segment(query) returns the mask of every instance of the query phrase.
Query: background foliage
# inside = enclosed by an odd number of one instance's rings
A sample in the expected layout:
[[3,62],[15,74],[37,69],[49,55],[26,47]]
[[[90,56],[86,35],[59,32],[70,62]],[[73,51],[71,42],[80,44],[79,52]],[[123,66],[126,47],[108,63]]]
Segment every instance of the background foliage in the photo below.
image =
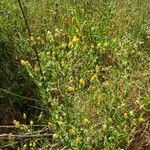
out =
[[[118,149],[124,149],[128,147],[134,134],[140,126],[145,126],[149,123],[150,93],[150,53],[149,49],[150,29],[149,23],[150,17],[150,4],[148,0],[138,1],[140,0],[109,0],[105,1],[101,0],[58,0],[54,1],[50,0],[23,0],[22,3],[29,25],[32,34],[30,38],[21,12],[17,0],[1,0],[0,5],[0,91],[0,125],[15,125],[13,129],[0,128],[0,133],[10,133],[7,140],[0,140],[0,148],[27,149],[85,149],[103,149],[107,150]],[[136,150],[141,147],[143,143],[137,141],[135,146]],[[37,60],[34,50],[36,48],[41,61]],[[144,136],[144,145],[148,145],[148,137]],[[41,74],[38,61],[41,64],[42,74]],[[13,135],[17,135],[18,139],[13,138]],[[22,138],[21,135],[30,136]],[[142,130],[148,129],[146,127]]]

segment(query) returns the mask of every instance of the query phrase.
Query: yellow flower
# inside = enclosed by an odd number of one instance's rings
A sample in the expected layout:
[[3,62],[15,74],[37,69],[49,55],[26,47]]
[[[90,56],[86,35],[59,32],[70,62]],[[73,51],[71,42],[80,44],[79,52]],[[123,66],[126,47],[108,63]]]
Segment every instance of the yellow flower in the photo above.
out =
[[36,147],[36,142],[33,142],[33,147]]
[[48,128],[51,128],[52,127],[52,123],[50,122],[48,122]]
[[134,116],[134,112],[131,110],[129,113],[130,117],[133,117]]
[[99,73],[100,69],[100,68],[97,64],[95,68],[96,73]]
[[20,130],[24,130],[24,129],[21,125]]
[[122,63],[124,64],[122,65],[127,65],[128,63],[127,59],[126,61],[125,59]]
[[28,126],[24,124],[22,124],[22,126],[23,130],[27,130],[28,128]]
[[103,124],[102,129],[103,127],[103,131],[106,131],[107,127],[107,124]]
[[23,150],[26,150],[27,148],[27,144],[24,144],[23,146]]
[[47,40],[53,41],[53,36],[51,32],[49,31],[47,31],[46,37],[46,41]]
[[109,85],[109,81],[107,81],[103,82],[104,87],[105,86],[108,86]]
[[32,147],[32,142],[31,143],[30,141],[29,146]]
[[23,119],[26,119],[27,117],[25,113],[23,113]]
[[58,137],[58,135],[57,134],[53,134],[53,139],[57,139]]
[[26,61],[25,60],[21,60],[21,65],[24,65],[22,66],[26,65]]
[[32,35],[30,38],[31,41],[34,41],[34,37]]
[[145,122],[145,119],[143,117],[139,117],[138,120],[139,123],[141,123]]
[[83,79],[80,79],[79,81],[80,85],[85,85],[85,83]]
[[81,138],[79,137],[77,137],[76,140],[75,140],[77,145],[81,143]]
[[20,128],[20,122],[15,120],[12,122],[14,123],[16,128]]
[[22,66],[27,66],[25,65],[31,66],[29,62],[25,60],[21,60],[21,62],[20,62]]
[[64,126],[64,122],[60,121],[58,121],[59,126]]
[[91,78],[90,80],[91,82],[97,79],[95,78],[97,77],[95,73]]
[[75,135],[75,129],[71,128],[73,129],[69,129],[69,134],[71,135]]
[[34,123],[31,119],[30,124],[32,127]]
[[74,89],[72,86],[68,86],[68,92],[73,92],[74,90]]
[[90,123],[90,121],[86,118],[83,119],[83,124],[85,125]]
[[72,46],[72,42],[71,41],[68,43],[68,47],[71,47]]
[[101,46],[101,43],[98,43],[97,46],[97,48],[101,48],[102,44]]
[[61,44],[61,48],[65,48],[64,49],[67,47],[67,43],[62,42],[64,43]]
[[77,43],[79,40],[80,39],[76,36],[74,36],[71,42],[73,43]]
[[40,41],[41,39],[40,35],[39,37],[38,35],[37,40]]
[[103,46],[103,47],[107,47],[108,45],[108,43],[106,41]]
[[127,113],[124,113],[124,118],[127,118],[128,117]]
[[33,36],[30,37],[31,45],[35,45],[36,43],[36,42]]

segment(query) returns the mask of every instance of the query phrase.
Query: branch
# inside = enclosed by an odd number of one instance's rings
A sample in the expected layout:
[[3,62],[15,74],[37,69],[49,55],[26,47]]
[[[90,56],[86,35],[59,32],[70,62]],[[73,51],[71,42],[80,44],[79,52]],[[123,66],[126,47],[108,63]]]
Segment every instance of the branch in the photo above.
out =
[[0,139],[9,139],[13,138],[17,139],[24,138],[33,138],[46,137],[52,137],[52,134],[41,134],[33,135],[21,134],[15,135],[17,134],[1,134],[0,137]]
[[[3,125],[0,125],[0,128],[16,128],[15,125],[7,125],[9,126],[5,125],[7,126]],[[32,127],[45,127],[47,125],[32,125]],[[27,127],[31,127],[31,125],[26,125]]]

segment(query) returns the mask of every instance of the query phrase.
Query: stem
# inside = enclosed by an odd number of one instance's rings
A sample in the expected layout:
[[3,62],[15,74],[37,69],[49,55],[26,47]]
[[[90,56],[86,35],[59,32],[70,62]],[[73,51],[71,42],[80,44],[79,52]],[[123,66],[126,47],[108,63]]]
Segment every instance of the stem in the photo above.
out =
[[[45,81],[42,69],[41,67],[40,58],[39,56],[36,48],[34,44],[32,47],[33,51],[34,50],[38,64],[38,65],[40,72],[41,77],[42,75],[42,80],[45,90],[46,93],[46,88]],[[26,27],[26,28],[28,32],[29,38],[31,37],[31,32],[27,19],[23,8],[20,0],[18,0],[19,6],[22,13],[23,17]]]

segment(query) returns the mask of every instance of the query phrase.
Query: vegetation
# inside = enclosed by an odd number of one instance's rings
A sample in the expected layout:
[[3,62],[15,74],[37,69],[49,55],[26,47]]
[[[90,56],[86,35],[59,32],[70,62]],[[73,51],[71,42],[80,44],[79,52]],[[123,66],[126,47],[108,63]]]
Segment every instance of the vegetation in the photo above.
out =
[[[150,4],[149,0],[105,0],[54,0],[21,0],[22,11],[17,0],[1,0],[0,3],[0,149],[37,150],[59,149],[68,150],[74,149],[77,150],[117,150],[126,149],[139,150],[145,146],[148,150],[150,146],[149,136],[150,136],[149,126],[150,102],[150,28],[149,24],[150,16]],[[134,135],[139,131],[143,135],[141,140],[136,140]]]

